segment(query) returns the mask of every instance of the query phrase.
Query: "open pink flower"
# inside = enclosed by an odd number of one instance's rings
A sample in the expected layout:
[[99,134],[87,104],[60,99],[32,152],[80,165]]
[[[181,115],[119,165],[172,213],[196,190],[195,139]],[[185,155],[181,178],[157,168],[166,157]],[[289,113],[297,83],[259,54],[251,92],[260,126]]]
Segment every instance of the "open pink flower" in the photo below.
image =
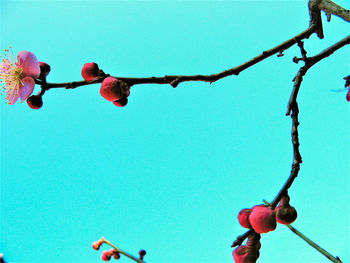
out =
[[17,63],[15,59],[13,52],[10,50],[5,49],[5,55],[3,58],[1,55],[2,60],[0,66],[0,84],[7,94],[6,98],[9,104],[13,105],[20,98],[22,102],[28,98],[32,93],[34,89],[35,83],[35,79],[39,77],[40,73],[40,68],[39,63],[35,55],[28,51],[20,51],[17,56]]

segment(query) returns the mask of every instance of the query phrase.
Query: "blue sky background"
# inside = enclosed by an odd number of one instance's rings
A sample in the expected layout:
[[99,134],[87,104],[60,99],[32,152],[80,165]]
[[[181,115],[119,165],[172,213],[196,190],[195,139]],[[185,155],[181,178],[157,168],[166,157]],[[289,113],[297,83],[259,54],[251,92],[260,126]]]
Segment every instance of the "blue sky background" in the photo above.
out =
[[[289,175],[292,161],[291,120],[284,115],[293,84],[292,80],[300,66],[293,63],[292,58],[301,54],[297,46],[285,51],[284,57],[273,56],[236,76],[226,78],[215,83],[182,83],[175,90],[168,85],[137,85],[132,87],[128,106],[119,109],[99,95],[99,85],[81,87],[74,90],[57,89],[48,91],[43,97],[44,105],[41,110],[31,110],[26,103],[1,104],[1,225],[0,248],[8,262],[101,262],[100,253],[91,249],[92,242],[103,236],[134,255],[142,248],[147,251],[146,262],[233,262],[231,242],[246,230],[238,224],[237,215],[241,209],[262,203],[262,199],[272,200]],[[48,83],[81,80],[80,72],[84,63],[94,61],[107,73],[115,76],[132,77],[162,76],[166,74],[211,74],[236,66],[303,31],[309,24],[307,1],[64,1],[0,1],[1,51],[11,45],[15,53],[24,50],[33,51],[39,60],[52,65]],[[349,225],[349,104],[345,99],[346,92],[334,92],[345,89],[343,77],[350,73],[348,46],[313,67],[304,78],[299,96],[301,153],[304,161],[299,176],[290,190],[291,202],[299,214],[294,226],[344,262],[350,262]],[[259,262],[330,262],[284,226],[279,225],[275,231],[262,236]],[[313,36],[304,43],[309,55],[314,55],[346,36],[350,24],[334,16],[330,24],[324,20],[325,40]],[[336,0],[338,4],[350,8],[348,0]],[[132,262],[123,256],[119,262]]]

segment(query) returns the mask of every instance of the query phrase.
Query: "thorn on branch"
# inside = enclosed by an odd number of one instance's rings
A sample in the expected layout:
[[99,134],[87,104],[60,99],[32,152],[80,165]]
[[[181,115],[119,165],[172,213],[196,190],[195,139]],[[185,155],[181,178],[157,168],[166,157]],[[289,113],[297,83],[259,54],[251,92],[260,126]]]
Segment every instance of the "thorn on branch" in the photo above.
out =
[[331,13],[325,12],[327,18],[327,22],[330,22],[331,20]]

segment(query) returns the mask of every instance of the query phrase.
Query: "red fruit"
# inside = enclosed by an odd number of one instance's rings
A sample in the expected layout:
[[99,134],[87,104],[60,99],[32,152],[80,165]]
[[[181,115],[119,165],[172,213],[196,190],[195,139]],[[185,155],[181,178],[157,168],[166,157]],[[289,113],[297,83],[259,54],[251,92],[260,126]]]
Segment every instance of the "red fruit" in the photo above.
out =
[[30,96],[27,100],[27,103],[30,108],[35,109],[40,109],[43,105],[42,96],[38,95],[34,95]]
[[346,96],[346,100],[349,102],[350,102],[350,88]]
[[125,92],[126,97],[130,96],[130,89],[127,89]]
[[50,70],[50,65],[46,64],[48,63],[43,62],[39,62],[40,70],[40,74],[39,79],[43,79],[44,78],[49,74]]
[[295,208],[290,206],[289,201],[290,199],[288,195],[282,197],[281,201],[278,207],[275,208],[276,219],[278,223],[283,224],[290,224],[294,222],[296,220],[297,216],[297,212]]
[[97,64],[93,62],[89,63],[85,63],[82,69],[81,74],[85,81],[91,81],[97,79],[99,75],[99,68]]
[[246,228],[251,228],[251,226],[249,222],[248,218],[252,210],[252,209],[245,208],[247,209],[242,209],[239,213],[238,218],[239,222],[241,225],[242,226]]
[[114,101],[119,100],[122,96],[122,81],[119,80],[113,77],[108,77],[104,79],[101,86],[100,93],[102,96],[104,98],[109,101]]
[[118,100],[114,101],[113,104],[119,107],[123,107],[127,105],[128,101],[128,99],[125,95],[121,95],[123,96]]
[[256,233],[266,233],[272,231],[276,229],[276,220],[274,211],[270,208],[265,206],[253,206],[252,211],[249,216],[249,221],[252,227]]

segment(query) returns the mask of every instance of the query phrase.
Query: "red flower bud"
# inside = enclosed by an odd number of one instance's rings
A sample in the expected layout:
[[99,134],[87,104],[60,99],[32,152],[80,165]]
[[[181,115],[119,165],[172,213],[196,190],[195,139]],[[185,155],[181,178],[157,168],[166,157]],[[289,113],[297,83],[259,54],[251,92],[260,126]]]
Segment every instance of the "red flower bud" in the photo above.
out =
[[122,81],[119,80],[113,77],[108,77],[104,79],[101,86],[100,93],[102,96],[104,98],[109,101],[115,101],[120,99],[122,95]]
[[117,252],[116,251],[113,255],[114,259],[118,260],[119,258],[120,260],[120,254]]
[[142,249],[142,250],[139,251],[140,260],[141,259],[143,259],[146,254],[146,251]]
[[90,63],[85,63],[82,69],[81,74],[85,81],[92,81],[99,77],[99,68],[97,64],[93,62]]
[[111,259],[111,255],[110,251],[103,251],[101,255],[101,259],[105,261],[109,261]]
[[246,228],[251,228],[251,226],[249,222],[248,218],[252,210],[247,208],[246,209],[242,209],[239,213],[238,218],[239,222],[241,225],[242,226]]
[[266,233],[272,231],[276,229],[276,220],[274,211],[270,208],[265,206],[253,206],[252,211],[249,216],[249,221],[252,227],[256,233]]
[[93,242],[92,247],[93,249],[98,250],[99,250],[99,249],[101,245],[102,244],[100,244],[97,242]]
[[34,95],[30,96],[27,100],[27,103],[30,108],[35,109],[40,109],[43,105],[42,96],[38,95]]
[[294,222],[296,220],[297,216],[297,212],[295,208],[290,206],[289,201],[290,199],[288,195],[282,197],[281,201],[278,207],[275,208],[276,219],[278,223],[283,224],[290,224]]

